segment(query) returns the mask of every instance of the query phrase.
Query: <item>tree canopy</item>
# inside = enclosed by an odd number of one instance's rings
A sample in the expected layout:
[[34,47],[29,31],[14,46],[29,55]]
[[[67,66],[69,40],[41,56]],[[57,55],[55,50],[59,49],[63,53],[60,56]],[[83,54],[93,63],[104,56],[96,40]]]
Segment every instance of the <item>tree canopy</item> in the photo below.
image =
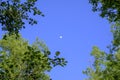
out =
[[94,59],[91,67],[89,67],[84,71],[82,72],[88,76],[89,77],[85,80],[120,80],[120,0],[89,0],[90,2],[93,6],[93,11],[99,11],[101,16],[102,17],[106,17],[110,22],[114,22],[115,23],[111,25],[111,31],[113,35],[113,39],[111,45],[107,47],[109,50],[109,52],[106,52],[101,50],[96,46],[93,47],[91,54],[92,55]]
[[16,35],[10,35],[12,36],[7,36],[6,39],[4,39],[0,40],[0,79],[6,80],[10,79],[11,80],[49,80],[49,77],[45,72],[49,71],[54,67],[58,65],[63,66],[67,65],[66,64],[66,62],[64,58],[59,58],[58,50],[53,58],[50,57],[50,53],[46,45],[38,40],[38,39],[31,45],[28,44],[28,41],[27,41],[20,37],[16,39]]
[[32,44],[29,44],[29,42],[27,40],[23,39],[19,32],[21,29],[27,27],[24,25],[27,20],[29,24],[34,25],[32,24],[37,24],[37,21],[33,19],[29,14],[38,15],[44,16],[42,12],[37,8],[35,4],[38,1],[36,0],[0,0],[0,22],[2,30],[7,32],[3,35],[3,37],[0,41],[0,79],[3,80],[50,80],[50,76],[46,73],[49,72],[55,67],[57,66],[61,66],[64,67],[67,63],[67,62],[64,58],[60,57],[60,52],[58,51],[55,52],[54,56],[51,56],[51,52],[50,51],[46,45],[38,39]]
[[23,28],[25,28],[24,23],[25,25],[25,20],[29,22],[29,24],[34,25],[32,24],[37,24],[37,21],[33,19],[30,15],[31,14],[35,15],[39,15],[44,16],[42,12],[39,10],[35,4],[37,0],[27,0],[23,1],[19,0],[0,0],[0,23],[2,26],[2,30],[4,31],[8,31],[10,35],[12,33],[17,33],[15,34],[19,33],[19,29],[20,30]]
[[92,4],[92,10],[95,12],[96,11],[100,12],[100,16],[104,18],[104,17],[108,19],[110,22],[120,21],[120,0],[89,0],[90,4]]

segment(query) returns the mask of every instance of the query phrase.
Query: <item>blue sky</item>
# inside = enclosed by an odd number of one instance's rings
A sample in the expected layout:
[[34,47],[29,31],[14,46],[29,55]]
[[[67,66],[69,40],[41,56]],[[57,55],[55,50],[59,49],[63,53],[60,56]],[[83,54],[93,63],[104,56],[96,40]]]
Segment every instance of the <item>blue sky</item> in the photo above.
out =
[[[53,53],[58,50],[61,52],[61,56],[65,58],[68,62],[67,66],[63,68],[61,67],[57,67],[52,70],[49,74],[53,80],[83,80],[86,76],[82,74],[83,69],[84,70],[91,64],[90,61],[92,58],[90,55],[91,50],[93,45],[99,46],[101,50],[107,51],[106,46],[110,44],[112,39],[112,35],[110,31],[110,26],[107,20],[100,17],[99,17],[98,13],[93,13],[91,9],[92,6],[88,3],[88,0],[39,0],[37,3],[37,5],[45,15],[45,17],[38,17],[40,16],[34,17],[38,20],[38,24],[33,26],[27,25],[27,28],[21,31],[23,37],[30,41],[30,43],[34,41],[35,41],[36,37],[38,37],[43,40],[47,45],[52,53]],[[59,36],[63,36],[62,40],[61,38],[60,40]]]

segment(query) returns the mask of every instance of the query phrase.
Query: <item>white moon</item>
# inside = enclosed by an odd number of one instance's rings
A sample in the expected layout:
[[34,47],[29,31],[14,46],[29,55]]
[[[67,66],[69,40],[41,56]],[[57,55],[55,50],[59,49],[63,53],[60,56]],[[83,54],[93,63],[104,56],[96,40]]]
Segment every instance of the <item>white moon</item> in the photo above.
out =
[[64,36],[59,36],[60,39],[64,38],[62,37]]

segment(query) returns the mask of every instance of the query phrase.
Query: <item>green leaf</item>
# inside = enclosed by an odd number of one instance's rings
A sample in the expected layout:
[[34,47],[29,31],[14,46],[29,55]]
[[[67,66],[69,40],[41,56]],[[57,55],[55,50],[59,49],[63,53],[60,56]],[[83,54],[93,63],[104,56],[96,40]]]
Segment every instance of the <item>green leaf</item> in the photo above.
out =
[[56,51],[55,55],[58,56],[60,55],[60,52],[58,51]]

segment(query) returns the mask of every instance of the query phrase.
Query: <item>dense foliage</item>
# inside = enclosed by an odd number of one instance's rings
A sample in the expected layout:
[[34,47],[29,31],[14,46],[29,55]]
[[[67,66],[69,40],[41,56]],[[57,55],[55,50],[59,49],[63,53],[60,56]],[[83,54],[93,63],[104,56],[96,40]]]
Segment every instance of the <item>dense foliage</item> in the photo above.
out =
[[[115,33],[116,36],[114,37],[115,39],[114,38],[113,43],[116,43],[114,44],[116,45],[112,44],[114,45],[110,47],[109,48],[110,52],[108,53],[105,52],[100,50],[99,48],[95,46],[92,51],[91,54],[94,58],[94,61],[92,65],[93,65],[92,67],[88,67],[86,71],[83,72],[89,76],[90,77],[86,80],[120,80],[120,44],[118,41],[117,43],[118,37],[120,37],[120,35],[118,35],[118,33]],[[120,26],[113,26],[117,28],[112,31],[114,32],[118,31],[119,28],[120,30]],[[120,34],[120,31],[119,33]]]
[[2,26],[2,30],[7,31],[11,34],[11,33],[15,33],[17,34],[21,28],[25,28],[24,23],[25,25],[25,20],[29,22],[29,24],[34,25],[32,24],[37,24],[37,21],[35,20],[31,17],[29,16],[33,14],[34,15],[39,15],[44,16],[42,12],[35,6],[35,4],[37,0],[21,0],[23,1],[19,0],[0,0],[0,23]]
[[6,39],[4,39],[0,40],[0,79],[7,80],[9,79],[14,80],[49,80],[49,76],[44,72],[49,71],[54,67],[58,65],[64,66],[65,64],[66,66],[66,60],[65,62],[64,58],[59,58],[59,55],[57,51],[54,57],[55,58],[50,58],[50,53],[48,49],[45,44],[39,41],[40,40],[36,40],[36,42],[31,45],[28,44],[28,41],[26,41],[20,37],[16,39],[16,35],[10,35],[12,36],[7,36]]
[[91,54],[94,58],[94,60],[92,66],[87,68],[83,73],[87,75],[89,77],[85,80],[120,80],[120,20],[119,22],[120,18],[120,0],[114,0],[116,1],[112,0],[90,0],[90,2],[93,6],[93,10],[96,11],[100,11],[101,16],[103,17],[107,17],[110,22],[111,20],[114,24],[111,27],[111,31],[113,34],[113,40],[111,45],[107,47],[109,50],[109,52],[108,53],[104,51],[102,51],[96,46],[94,46],[92,51]]
[[106,17],[110,22],[119,21],[120,21],[120,0],[89,0],[89,2],[93,5],[93,9],[92,7],[93,11],[97,11],[100,12],[100,16],[102,17]]

